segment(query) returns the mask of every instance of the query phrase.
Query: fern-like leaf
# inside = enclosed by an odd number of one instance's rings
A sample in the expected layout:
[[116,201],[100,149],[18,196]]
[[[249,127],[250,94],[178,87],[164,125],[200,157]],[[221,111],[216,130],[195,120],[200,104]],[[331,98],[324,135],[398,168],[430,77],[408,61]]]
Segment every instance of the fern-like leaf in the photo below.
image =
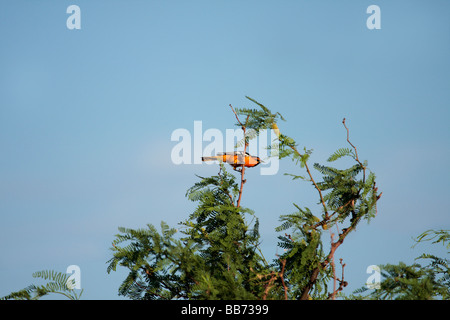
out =
[[353,150],[354,149],[346,148],[341,148],[337,150],[326,160],[329,162],[333,162],[341,158],[346,156],[350,156],[353,158],[355,158],[355,154]]

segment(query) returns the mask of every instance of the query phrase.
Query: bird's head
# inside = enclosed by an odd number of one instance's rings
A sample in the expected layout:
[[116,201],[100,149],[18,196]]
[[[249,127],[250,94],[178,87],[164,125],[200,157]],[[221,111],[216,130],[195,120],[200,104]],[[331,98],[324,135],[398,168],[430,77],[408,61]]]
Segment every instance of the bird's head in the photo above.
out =
[[259,158],[261,157],[255,157],[256,159],[257,164],[262,163],[264,163],[264,161]]

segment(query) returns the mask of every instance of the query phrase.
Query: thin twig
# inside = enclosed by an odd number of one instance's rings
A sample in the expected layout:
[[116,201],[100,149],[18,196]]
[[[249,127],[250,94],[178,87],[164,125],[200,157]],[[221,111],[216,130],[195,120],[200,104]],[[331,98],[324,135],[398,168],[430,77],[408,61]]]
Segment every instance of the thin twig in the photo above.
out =
[[234,113],[237,120],[240,125],[243,126],[243,125],[240,121],[237,114],[231,104],[228,105],[231,107],[231,108],[233,112]]
[[[332,269],[333,277],[333,293],[331,295],[332,300],[335,300],[336,284],[337,279],[336,278],[335,268],[334,257],[334,253],[332,257],[331,256],[331,260],[330,264]],[[334,235],[335,234],[331,233],[331,243],[333,243],[334,239],[333,240]]]
[[349,130],[345,123],[346,119],[344,117],[342,122],[347,132],[347,142],[352,146],[355,151],[355,159],[361,167],[363,170],[363,185],[365,182],[365,174],[366,168],[361,162],[358,157],[358,154],[356,146],[351,143],[349,139]]
[[[346,265],[346,264],[342,262],[343,260],[344,259],[340,258],[340,261],[342,272],[341,280],[335,276],[335,273],[333,269],[334,283],[334,287],[333,292],[331,292],[328,296],[329,299],[335,300],[335,294],[343,290],[343,288],[347,286],[348,284],[344,279],[344,269]],[[339,281],[339,287],[336,289],[335,283],[336,285],[336,280]]]
[[346,120],[344,117],[342,122],[347,132],[347,142],[352,146],[355,151],[356,160],[355,158],[355,160],[362,166],[361,162],[360,162],[358,157],[357,148],[350,142],[349,137],[349,129],[347,127],[345,122]]
[[344,264],[342,263],[343,259],[341,258],[340,257],[340,262],[342,269],[342,276],[340,281],[341,281],[343,287],[344,287],[348,284],[344,281],[344,267],[346,266],[345,262]]

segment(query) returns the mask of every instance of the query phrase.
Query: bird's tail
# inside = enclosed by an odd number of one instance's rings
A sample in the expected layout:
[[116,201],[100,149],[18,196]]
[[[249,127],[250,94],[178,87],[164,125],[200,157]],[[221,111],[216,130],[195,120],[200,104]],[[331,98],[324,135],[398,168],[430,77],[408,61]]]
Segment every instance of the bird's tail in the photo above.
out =
[[202,161],[213,161],[218,160],[219,157],[215,156],[211,156],[213,157],[202,157]]

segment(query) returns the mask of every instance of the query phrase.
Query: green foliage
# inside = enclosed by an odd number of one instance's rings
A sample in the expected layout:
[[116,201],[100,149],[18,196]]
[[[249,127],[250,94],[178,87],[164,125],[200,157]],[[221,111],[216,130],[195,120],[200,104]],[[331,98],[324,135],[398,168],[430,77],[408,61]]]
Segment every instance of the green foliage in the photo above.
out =
[[[118,265],[128,268],[129,274],[119,289],[119,294],[134,299],[254,299],[260,294],[252,279],[257,271],[262,268],[261,259],[256,250],[257,242],[259,237],[258,222],[250,210],[233,206],[232,195],[236,193],[237,185],[233,176],[222,165],[220,175],[202,179],[187,191],[187,197],[191,200],[199,203],[197,209],[190,215],[188,220],[181,223],[182,231],[178,232],[161,223],[161,234],[151,225],[139,230],[120,228],[121,234],[117,235],[112,248],[115,256],[109,261],[108,272],[115,271]],[[246,215],[253,217],[251,226],[246,220]],[[176,238],[175,234],[183,234]],[[122,248],[119,244],[126,244]]]
[[187,192],[188,198],[192,198],[192,194],[197,194],[201,189],[201,196],[198,200],[199,204],[197,208],[182,225],[186,227],[183,233],[188,237],[184,239],[194,241],[199,247],[199,253],[205,265],[202,271],[203,279],[197,284],[198,298],[217,299],[253,299],[257,297],[258,289],[253,284],[251,280],[255,273],[262,268],[261,259],[257,252],[259,234],[258,227],[258,221],[251,210],[234,205],[234,199],[238,192],[239,188],[234,176],[226,171],[222,164],[219,175],[209,178],[204,178]]
[[48,295],[52,293],[62,295],[66,297],[71,300],[79,300],[83,291],[82,289],[78,295],[74,288],[73,290],[74,283],[74,279],[69,279],[71,275],[64,273],[58,272],[51,270],[45,270],[36,272],[31,275],[35,278],[39,278],[45,280],[50,280],[44,285],[31,285],[23,289],[16,292],[13,292],[6,296],[1,298],[3,300],[37,300],[44,296]]
[[[261,109],[243,108],[236,108],[237,114],[245,117],[249,117],[249,118],[246,124],[247,129],[250,129],[258,132],[265,129],[272,129],[272,125],[277,122],[278,119],[285,121],[285,120],[279,112],[273,113],[266,107],[250,97],[245,97],[249,100],[256,104]],[[238,122],[236,126],[241,126]]]
[[347,169],[341,170],[332,167],[320,165],[316,163],[313,167],[323,175],[322,182],[317,183],[318,187],[327,194],[324,197],[328,210],[333,211],[339,214],[335,221],[341,222],[351,213],[354,219],[362,217],[368,220],[374,217],[376,213],[376,206],[377,196],[374,188],[375,176],[371,171],[367,178],[364,176],[359,179],[357,178],[364,168],[359,163]]
[[[450,300],[450,259],[438,257],[434,255],[424,253],[415,259],[424,261],[429,263],[421,267],[429,273],[434,281],[434,286],[429,297],[436,297],[448,300]],[[416,241],[416,245],[423,242],[434,240],[431,244],[436,244],[440,243],[448,249],[450,249],[450,230],[427,230],[417,237]],[[450,254],[450,251],[447,251],[447,255]]]
[[[146,229],[137,229],[119,228],[120,233],[113,242],[113,258],[109,260],[107,272],[115,271],[118,265],[128,268],[130,272],[119,288],[119,294],[134,299],[167,299],[188,298],[193,283],[190,277],[196,264],[194,252],[197,250],[192,242],[183,242],[173,236],[178,232],[161,221],[161,233],[153,226],[149,224]],[[185,267],[186,261],[190,261],[190,265]],[[124,248],[119,246],[125,244]]]
[[[380,288],[373,291],[365,295],[369,290],[365,287],[359,289],[355,291],[355,295],[350,298],[359,299],[382,300],[386,299],[393,300],[428,300],[439,299],[450,300],[450,260],[446,258],[441,258],[434,255],[424,253],[415,259],[417,261],[421,260],[429,262],[423,266],[417,262],[411,265],[401,262],[396,265],[388,264],[380,266],[381,272],[383,279],[380,284]],[[416,238],[416,244],[426,241],[430,241],[437,238],[432,244],[440,243],[440,241],[444,246],[447,242],[447,250],[449,246],[450,235],[449,230],[441,230],[437,231],[431,230],[427,230]]]
[[436,239],[431,243],[433,244],[438,243],[442,243],[448,249],[450,249],[450,234],[449,230],[427,230],[421,234],[415,239],[416,243],[414,246],[415,246],[420,243],[426,241],[430,241],[434,239]]
[[337,150],[326,160],[329,162],[333,162],[343,157],[349,156],[353,158],[354,159],[356,159],[356,156],[353,149],[348,148],[341,148]]
[[[321,231],[310,227],[318,222],[316,218],[312,213],[309,208],[301,208],[294,204],[298,211],[292,214],[280,216],[281,225],[275,229],[278,232],[284,232],[290,230],[291,233],[278,236],[279,241],[278,246],[286,252],[279,259],[286,259],[286,273],[287,283],[289,287],[289,294],[292,299],[296,299],[300,298],[302,291],[309,281],[314,270],[320,267],[321,263],[325,257],[321,238],[322,234]],[[327,271],[319,274],[314,291],[309,294],[317,299],[324,298],[327,292],[327,283],[330,279],[330,273]]]
[[[401,262],[396,265],[388,264],[380,266],[384,280],[380,284],[380,289],[375,290],[367,296],[358,297],[363,299],[384,300],[427,300],[439,298],[450,299],[448,284],[446,285],[436,278],[436,274],[433,270],[423,267],[417,263],[410,265]],[[355,293],[363,293],[369,290],[365,287],[355,291]]]

